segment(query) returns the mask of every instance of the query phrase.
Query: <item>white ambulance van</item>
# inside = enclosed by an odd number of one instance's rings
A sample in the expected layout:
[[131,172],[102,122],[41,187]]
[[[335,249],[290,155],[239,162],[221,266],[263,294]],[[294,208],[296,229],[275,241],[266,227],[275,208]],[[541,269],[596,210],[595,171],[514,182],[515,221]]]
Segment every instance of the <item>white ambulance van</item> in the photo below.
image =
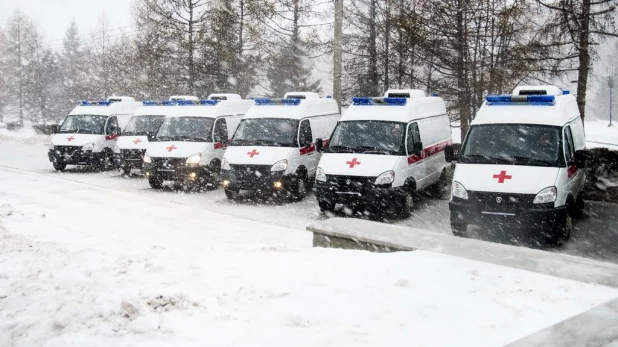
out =
[[222,184],[229,199],[235,199],[241,190],[251,190],[274,196],[301,200],[314,181],[317,164],[322,154],[318,150],[331,134],[340,116],[337,103],[332,99],[320,98],[316,93],[295,92],[287,93],[283,99],[255,98],[255,104],[241,122],[225,154],[222,165]]
[[149,140],[157,133],[159,128],[165,117],[170,114],[171,106],[175,105],[177,101],[192,100],[197,100],[197,97],[176,96],[172,96],[169,101],[158,102],[152,101],[143,101],[143,106],[138,109],[130,119],[122,134],[118,139],[117,143],[114,149],[114,160],[116,167],[121,168],[125,175],[131,174],[131,170],[137,169],[141,169],[143,164],[143,157],[149,145]]
[[444,148],[451,144],[451,131],[444,101],[438,97],[426,97],[422,90],[389,90],[384,98],[357,97],[342,117],[336,128],[320,161],[316,177],[316,197],[322,211],[333,210],[339,204],[365,214],[407,217],[412,210],[416,194],[422,190],[430,190],[436,195],[441,195],[445,188],[447,163],[444,156]]
[[171,106],[169,115],[165,118],[156,135],[151,140],[144,157],[144,171],[152,188],[160,189],[165,181],[171,181],[181,184],[186,188],[199,189],[208,187],[215,188],[218,184],[222,158],[225,150],[233,134],[241,119],[253,105],[253,100],[221,99],[222,94],[209,96],[208,100],[194,101],[178,101],[176,106]]
[[143,103],[137,102],[131,97],[111,97],[106,100],[97,102],[83,101],[75,108],[63,122],[58,131],[52,138],[48,154],[49,159],[55,169],[61,171],[65,169],[67,165],[93,165],[102,170],[111,168],[113,164],[113,151],[121,131],[137,109],[141,107]]
[[454,235],[467,236],[468,225],[475,224],[499,223],[512,226],[522,226],[522,232],[527,232],[531,238],[551,241],[557,245],[569,239],[572,226],[572,219],[581,215],[583,208],[581,190],[585,180],[584,168],[586,159],[584,130],[575,97],[553,86],[522,86],[516,88],[511,95],[488,96],[473,121],[458,158],[454,157],[452,148],[447,149],[447,160],[457,160],[452,187],[452,197],[450,203],[451,225]]

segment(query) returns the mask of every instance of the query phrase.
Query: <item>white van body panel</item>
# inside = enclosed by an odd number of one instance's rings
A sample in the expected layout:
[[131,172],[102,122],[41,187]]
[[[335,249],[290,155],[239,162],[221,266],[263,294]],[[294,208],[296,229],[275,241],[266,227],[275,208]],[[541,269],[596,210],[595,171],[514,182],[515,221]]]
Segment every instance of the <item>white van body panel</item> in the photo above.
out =
[[147,136],[120,136],[117,141],[117,146],[121,149],[147,149],[149,144]]
[[[225,156],[230,164],[265,165],[272,165],[278,161],[284,159],[290,160],[292,157],[291,152],[294,151],[298,152],[298,148],[282,147],[250,146],[231,146],[226,149]],[[291,165],[287,166],[289,170]]]
[[78,134],[63,133],[59,134],[53,134],[51,142],[54,146],[83,146],[89,143],[99,144],[105,142],[105,136],[97,134]]
[[[120,149],[147,149],[149,144],[148,137],[146,136],[126,136],[122,135],[118,138],[117,145]],[[143,105],[139,108],[138,108],[129,120],[133,117],[148,116],[165,116],[171,113],[172,106],[164,106],[160,105],[154,106],[147,105]],[[170,98],[181,98],[181,96],[173,96]],[[124,125],[126,126],[122,126],[123,130],[124,130],[129,121]]]
[[[569,167],[544,167],[509,165],[467,164],[457,163],[453,180],[462,184],[467,190],[474,191],[509,193],[536,194],[546,188],[555,186],[558,192],[555,207],[565,206],[569,196],[578,197],[586,177],[582,169],[569,177]],[[575,151],[585,149],[585,139],[584,130],[575,98],[571,95],[562,95],[561,91],[552,86],[544,86],[540,89],[547,90],[547,95],[555,95],[556,102],[554,106],[537,106],[522,104],[492,106],[485,102],[479,111],[471,126],[488,124],[522,124],[555,126],[562,128],[563,146],[565,142],[564,131],[568,125],[571,129]],[[498,179],[493,179],[493,175],[499,175],[503,170],[513,179],[507,179],[502,183],[498,183]],[[540,87],[526,86],[515,88],[514,93],[523,90],[534,90]]]
[[[167,117],[203,117],[212,118],[216,123],[218,119],[225,119],[228,133],[228,140],[231,138],[242,118],[254,104],[252,100],[221,100],[215,105],[199,105],[167,106],[171,110]],[[156,141],[150,143],[148,147],[147,154],[153,158],[186,158],[197,153],[201,153],[202,157],[200,162],[200,166],[209,166],[214,159],[221,160],[226,149],[227,143],[179,141],[160,142]]]

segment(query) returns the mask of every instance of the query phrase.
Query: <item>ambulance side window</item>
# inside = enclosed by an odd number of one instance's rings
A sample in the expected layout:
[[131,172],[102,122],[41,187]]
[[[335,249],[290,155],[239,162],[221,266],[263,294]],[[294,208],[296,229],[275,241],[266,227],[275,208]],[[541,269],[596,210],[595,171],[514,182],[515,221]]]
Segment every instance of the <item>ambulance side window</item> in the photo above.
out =
[[406,144],[408,155],[412,155],[414,151],[414,143],[420,142],[420,135],[418,125],[417,123],[412,123],[408,125],[407,137],[407,141]]
[[105,133],[108,135],[117,134],[119,134],[119,129],[118,122],[116,117],[110,117],[108,120]]
[[305,147],[310,145],[313,141],[312,131],[311,128],[309,120],[303,120],[300,125],[299,136],[299,143],[300,147]]
[[214,138],[214,142],[227,142],[228,140],[228,134],[227,123],[225,118],[218,118],[215,124],[213,136]]
[[567,126],[564,131],[565,145],[565,154],[567,162],[568,163],[571,161],[574,155],[574,147],[572,134],[570,126]]

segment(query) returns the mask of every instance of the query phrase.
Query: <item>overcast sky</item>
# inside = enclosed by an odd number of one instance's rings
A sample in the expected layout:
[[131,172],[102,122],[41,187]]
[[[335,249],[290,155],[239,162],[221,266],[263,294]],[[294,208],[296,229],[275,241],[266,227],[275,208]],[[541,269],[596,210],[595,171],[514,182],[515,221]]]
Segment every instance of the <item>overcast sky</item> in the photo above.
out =
[[6,28],[7,20],[16,9],[20,9],[32,20],[37,24],[44,36],[44,42],[54,49],[61,48],[64,33],[73,17],[77,22],[82,38],[86,39],[90,38],[90,32],[96,25],[102,14],[106,13],[112,28],[111,36],[122,31],[127,32],[134,30],[130,11],[132,0],[0,0],[0,26]]

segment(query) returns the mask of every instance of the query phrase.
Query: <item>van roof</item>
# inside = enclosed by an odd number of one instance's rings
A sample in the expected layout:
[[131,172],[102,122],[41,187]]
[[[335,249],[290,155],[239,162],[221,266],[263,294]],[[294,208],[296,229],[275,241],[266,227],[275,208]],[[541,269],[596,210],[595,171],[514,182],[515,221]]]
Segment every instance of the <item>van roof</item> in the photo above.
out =
[[475,117],[471,124],[493,124],[497,123],[506,124],[532,124],[562,126],[570,122],[580,116],[575,97],[567,94],[565,95],[512,95],[488,96]]
[[239,94],[221,93],[213,93],[208,96],[208,99],[213,100],[242,100],[242,98]]
[[141,102],[129,101],[119,101],[105,100],[103,101],[83,101],[69,113],[71,115],[101,115],[105,116],[116,115],[123,115],[132,114],[143,105]]
[[317,116],[328,115],[339,115],[339,109],[335,99],[324,99],[320,98],[316,99],[277,99],[259,98],[255,100],[255,105],[250,109],[245,118],[270,118],[293,119],[300,119]]
[[418,119],[447,114],[444,99],[437,97],[422,97],[404,98],[373,98],[367,97],[353,98],[353,103],[342,116],[341,121],[368,120],[403,122],[406,123]]
[[193,102],[191,101],[168,106],[160,106],[163,107],[167,107],[170,111],[166,116],[173,117],[200,117],[215,118],[223,116],[238,115],[245,115],[254,104],[253,100],[203,100],[198,102]]
[[174,95],[170,97],[169,100],[170,101],[186,100],[199,101],[199,98],[195,96],[185,95]]

